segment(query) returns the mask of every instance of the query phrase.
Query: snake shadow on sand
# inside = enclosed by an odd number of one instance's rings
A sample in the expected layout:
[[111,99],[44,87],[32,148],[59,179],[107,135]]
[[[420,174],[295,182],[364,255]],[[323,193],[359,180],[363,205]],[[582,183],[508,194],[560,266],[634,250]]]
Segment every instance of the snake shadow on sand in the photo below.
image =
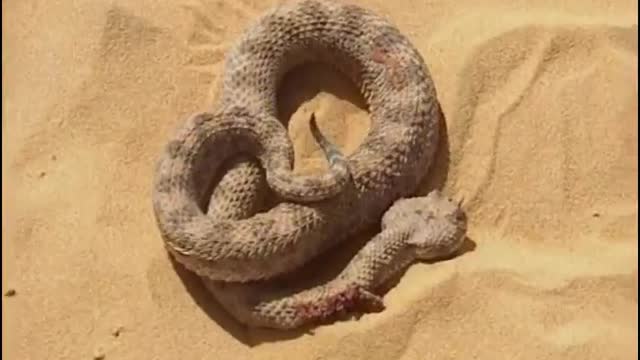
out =
[[[322,64],[305,64],[293,70],[283,79],[279,95],[279,108],[281,120],[286,121],[303,104],[320,92],[328,93],[338,98],[349,102],[366,112],[366,104],[355,86],[338,72]],[[267,329],[258,329],[248,328],[237,321],[222,308],[208,291],[199,277],[187,270],[169,256],[172,265],[189,293],[200,308],[214,321],[239,341],[249,346],[253,346],[263,343],[293,339],[313,332],[313,328],[327,324],[320,324],[287,331]],[[373,235],[380,231],[379,225],[362,234],[346,241],[330,251],[320,259],[314,259],[295,274],[304,274],[304,278],[292,278],[296,275],[286,275],[279,281],[289,281],[309,287],[320,284],[336,276]],[[436,157],[428,174],[415,195],[425,195],[433,189],[442,189],[446,183],[449,166],[449,146],[446,122],[443,114],[440,126],[440,137]],[[404,270],[380,289],[380,294],[384,295],[401,281]],[[456,257],[475,249],[475,242],[467,237]],[[346,319],[337,315],[332,322]],[[351,314],[346,317],[357,318],[360,314]],[[304,70],[304,75],[300,76],[299,70]],[[330,268],[326,264],[334,264]]]

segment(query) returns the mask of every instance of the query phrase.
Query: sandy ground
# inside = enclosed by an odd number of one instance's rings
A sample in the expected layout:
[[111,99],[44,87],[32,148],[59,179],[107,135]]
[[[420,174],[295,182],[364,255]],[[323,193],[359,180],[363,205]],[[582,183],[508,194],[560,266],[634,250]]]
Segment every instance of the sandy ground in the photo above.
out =
[[[360,1],[393,19],[423,54],[436,82],[448,128],[435,171],[423,190],[441,185],[448,194],[466,198],[471,223],[469,236],[475,246],[458,258],[431,265],[417,263],[385,297],[387,311],[317,328],[313,333],[245,330],[218,308],[195,277],[172,266],[164,250],[151,211],[150,190],[153,162],[170,133],[191,113],[212,104],[225,48],[249,21],[270,5],[268,1],[24,1],[3,2],[3,218],[3,293],[14,288],[17,294],[3,297],[3,354],[9,359],[90,359],[101,354],[107,359],[603,359],[633,359],[638,356],[637,259],[638,112],[637,103],[637,5],[636,1],[574,0]],[[308,132],[303,114],[315,108],[322,126],[349,153],[366,134],[368,119],[353,85],[322,67],[308,66],[287,77],[281,95],[281,107],[296,143],[297,161],[303,171],[323,164]]]

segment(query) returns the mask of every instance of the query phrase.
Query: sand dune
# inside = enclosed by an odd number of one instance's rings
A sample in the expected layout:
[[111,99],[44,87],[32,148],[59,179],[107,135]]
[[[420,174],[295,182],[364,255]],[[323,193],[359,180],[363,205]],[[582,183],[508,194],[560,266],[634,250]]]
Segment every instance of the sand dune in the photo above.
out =
[[[448,194],[465,197],[471,223],[469,235],[475,246],[458,258],[435,264],[416,264],[385,297],[387,311],[316,328],[313,334],[243,329],[218,308],[195,277],[171,265],[162,244],[151,212],[150,189],[153,162],[167,138],[188,113],[206,108],[216,99],[217,82],[226,46],[253,18],[276,1],[202,1],[160,2],[148,1],[3,2],[3,292],[15,288],[16,295],[3,298],[3,354],[9,359],[86,359],[103,353],[106,359],[483,359],[637,359],[638,206],[637,3],[632,1],[451,1],[371,0],[358,2],[392,18],[422,52],[435,80],[446,119],[447,133],[435,169],[422,191],[441,185]],[[300,171],[310,171],[324,164],[304,125],[307,109],[315,110],[322,125],[346,152],[353,151],[367,132],[368,120],[356,90],[344,79],[321,67],[307,66],[286,77],[280,105],[294,139]]]

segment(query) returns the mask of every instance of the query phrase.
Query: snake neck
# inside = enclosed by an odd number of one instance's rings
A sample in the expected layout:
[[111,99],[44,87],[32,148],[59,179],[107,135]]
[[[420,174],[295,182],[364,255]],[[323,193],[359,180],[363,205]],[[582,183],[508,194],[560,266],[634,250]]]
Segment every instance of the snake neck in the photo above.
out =
[[365,246],[339,275],[336,280],[337,281],[355,285],[371,291],[382,285],[396,274],[400,272],[415,260],[415,255],[411,246],[406,243],[413,232],[412,226],[404,225],[400,227],[385,229],[368,242]]

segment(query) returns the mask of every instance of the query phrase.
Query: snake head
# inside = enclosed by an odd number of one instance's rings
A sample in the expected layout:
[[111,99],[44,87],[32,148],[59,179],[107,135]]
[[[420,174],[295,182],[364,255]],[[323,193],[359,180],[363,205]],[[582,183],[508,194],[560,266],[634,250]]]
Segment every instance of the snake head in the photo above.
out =
[[460,248],[466,235],[467,225],[467,217],[462,208],[462,202],[453,200],[436,189],[423,197],[407,198],[396,201],[382,218],[382,228],[389,228],[402,227],[408,229],[410,236],[406,242],[413,247],[416,257],[422,260],[432,260],[451,256]]

